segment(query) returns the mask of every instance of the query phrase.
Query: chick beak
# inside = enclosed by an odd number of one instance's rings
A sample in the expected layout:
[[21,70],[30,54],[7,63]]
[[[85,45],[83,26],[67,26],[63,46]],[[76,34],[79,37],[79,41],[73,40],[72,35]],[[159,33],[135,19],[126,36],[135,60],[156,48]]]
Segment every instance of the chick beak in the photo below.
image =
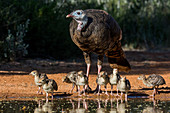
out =
[[73,17],[73,15],[69,14],[66,16],[66,18]]

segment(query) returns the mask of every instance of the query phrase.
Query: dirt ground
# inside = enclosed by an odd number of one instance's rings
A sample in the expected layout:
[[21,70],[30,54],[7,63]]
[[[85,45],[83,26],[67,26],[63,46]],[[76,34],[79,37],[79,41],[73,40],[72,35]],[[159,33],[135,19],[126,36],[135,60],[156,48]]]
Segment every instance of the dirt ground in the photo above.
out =
[[[34,84],[34,80],[33,76],[29,75],[30,72],[35,69],[42,73],[47,73],[48,77],[56,81],[58,85],[58,90],[55,94],[55,96],[77,96],[77,93],[69,93],[70,89],[72,88],[72,84],[63,83],[61,78],[71,71],[77,71],[82,70],[86,73],[86,65],[83,59],[76,59],[68,61],[54,61],[46,59],[24,59],[16,62],[2,63],[0,65],[0,99],[24,99],[28,98],[32,99],[38,97],[45,98],[45,94],[41,95],[36,94],[38,87]],[[153,91],[152,88],[149,88],[143,85],[142,81],[137,80],[139,75],[144,74],[147,76],[151,74],[160,74],[166,80],[166,85],[162,85],[159,89],[159,93],[154,97],[157,99],[166,100],[170,100],[170,52],[154,52],[134,51],[126,51],[126,56],[129,61],[131,65],[132,69],[129,73],[120,72],[121,75],[125,75],[129,80],[131,84],[131,89],[127,96],[143,96],[145,97],[151,95]],[[89,83],[90,87],[94,90],[96,87],[97,68],[96,63],[96,56],[93,56],[93,60],[90,72]],[[107,71],[109,75],[112,73],[112,69],[110,68],[105,57],[102,70]],[[92,97],[96,97],[96,95],[92,94],[87,94]],[[108,91],[111,91],[110,86],[108,83]],[[116,86],[114,86],[114,95],[116,92]],[[102,94],[103,97],[107,95]],[[102,91],[104,88],[102,85]]]

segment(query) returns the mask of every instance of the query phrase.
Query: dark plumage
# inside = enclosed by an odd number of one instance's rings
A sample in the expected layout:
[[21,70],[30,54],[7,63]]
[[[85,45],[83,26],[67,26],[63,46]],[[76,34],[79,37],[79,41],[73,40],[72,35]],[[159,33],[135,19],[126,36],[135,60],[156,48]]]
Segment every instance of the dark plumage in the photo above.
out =
[[71,23],[70,24],[70,34],[73,41],[83,52],[86,64],[87,64],[87,72],[86,76],[90,75],[89,74],[90,67],[91,63],[91,58],[90,53],[96,53],[98,56],[98,63],[97,61],[98,69],[98,74],[99,74],[102,67],[103,59],[104,55],[106,55],[110,64],[111,67],[119,69],[121,71],[128,71],[131,69],[130,65],[126,59],[123,51],[121,46],[122,32],[118,24],[111,15],[110,15],[106,12],[102,10],[92,9],[89,9],[85,10],[78,10],[74,11],[65,17],[72,17],[73,19]]
[[144,85],[146,85],[148,87],[153,87],[154,88],[153,95],[150,96],[154,96],[155,93],[157,93],[157,89],[159,86],[160,85],[166,84],[166,83],[163,77],[159,75],[153,74],[151,76],[150,74],[148,78],[145,77],[145,75],[142,75],[138,77],[138,79],[143,81]]

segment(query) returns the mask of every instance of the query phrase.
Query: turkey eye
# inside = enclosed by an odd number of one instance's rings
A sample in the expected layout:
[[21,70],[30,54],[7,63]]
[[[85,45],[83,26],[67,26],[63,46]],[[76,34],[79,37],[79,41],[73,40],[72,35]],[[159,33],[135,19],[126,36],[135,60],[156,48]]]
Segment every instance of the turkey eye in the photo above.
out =
[[77,12],[78,15],[80,15],[80,12]]

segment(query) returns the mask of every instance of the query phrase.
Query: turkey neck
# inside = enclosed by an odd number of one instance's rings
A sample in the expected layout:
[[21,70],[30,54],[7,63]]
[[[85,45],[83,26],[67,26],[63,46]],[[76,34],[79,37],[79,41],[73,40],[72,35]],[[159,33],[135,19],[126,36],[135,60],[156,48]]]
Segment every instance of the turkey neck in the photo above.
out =
[[85,15],[83,19],[75,19],[78,24],[77,30],[80,30],[81,31],[86,25],[88,21],[88,17],[86,16]]

